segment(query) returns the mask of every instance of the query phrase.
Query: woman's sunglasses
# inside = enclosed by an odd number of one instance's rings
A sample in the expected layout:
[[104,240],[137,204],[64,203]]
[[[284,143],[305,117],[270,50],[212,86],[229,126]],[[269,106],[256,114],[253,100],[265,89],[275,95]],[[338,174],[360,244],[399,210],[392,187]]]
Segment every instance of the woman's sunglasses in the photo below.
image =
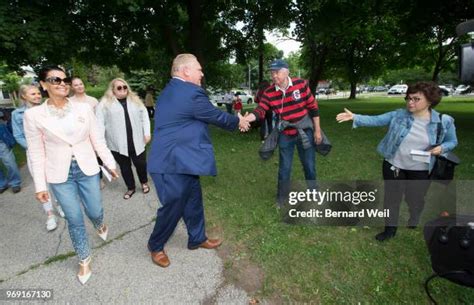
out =
[[51,84],[56,85],[60,85],[62,81],[66,85],[71,85],[72,81],[73,80],[69,77],[64,78],[56,77],[48,77],[50,78],[46,78],[45,81]]
[[127,90],[129,88],[125,85],[123,86],[117,86],[116,89],[117,91],[121,91],[123,88],[123,90]]

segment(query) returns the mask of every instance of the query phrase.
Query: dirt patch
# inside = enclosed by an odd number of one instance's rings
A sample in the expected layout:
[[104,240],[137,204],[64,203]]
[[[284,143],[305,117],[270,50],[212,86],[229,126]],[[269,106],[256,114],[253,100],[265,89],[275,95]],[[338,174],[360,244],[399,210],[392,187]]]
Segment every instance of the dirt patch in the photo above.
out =
[[217,253],[224,263],[224,275],[225,279],[222,286],[232,284],[236,287],[245,290],[249,297],[249,304],[256,304],[261,303],[260,300],[264,278],[264,272],[257,264],[251,261],[249,252],[245,246],[237,242],[230,237],[225,235],[223,228],[220,226],[215,226],[208,229],[211,236],[216,236],[225,237],[223,244],[217,249]]

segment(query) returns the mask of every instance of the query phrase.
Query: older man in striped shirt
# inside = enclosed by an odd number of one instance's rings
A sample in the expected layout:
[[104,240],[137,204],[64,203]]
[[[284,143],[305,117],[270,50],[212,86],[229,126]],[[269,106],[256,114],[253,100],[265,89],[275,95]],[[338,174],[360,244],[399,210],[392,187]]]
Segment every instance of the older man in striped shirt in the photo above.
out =
[[[308,187],[315,188],[316,184],[315,145],[321,143],[322,139],[320,125],[318,104],[311,92],[306,81],[298,78],[290,78],[288,64],[282,59],[272,61],[269,68],[273,82],[263,93],[256,109],[245,117],[250,122],[264,118],[266,111],[271,110],[277,115],[280,127],[280,134],[278,142],[279,148],[279,167],[278,180],[277,203],[279,207],[284,204],[288,196],[290,181],[294,149],[296,145],[303,168]],[[287,121],[290,123],[296,123],[309,118],[312,120],[312,128],[304,129],[304,133],[311,139],[315,139],[311,143],[310,147],[304,147],[298,131],[295,127],[288,127],[282,130],[281,125],[282,121]]]

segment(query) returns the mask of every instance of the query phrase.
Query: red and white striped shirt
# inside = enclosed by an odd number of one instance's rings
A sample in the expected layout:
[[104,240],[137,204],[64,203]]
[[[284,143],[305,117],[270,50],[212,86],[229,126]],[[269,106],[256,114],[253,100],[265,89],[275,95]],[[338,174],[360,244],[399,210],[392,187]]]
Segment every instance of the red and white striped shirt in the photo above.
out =
[[[257,107],[253,112],[256,117],[261,120],[265,117],[265,112],[271,110],[279,116],[280,120],[285,120],[293,123],[299,121],[307,114],[311,117],[315,117],[319,116],[319,110],[317,101],[312,94],[305,80],[297,78],[289,78],[288,88],[285,91],[274,84],[265,89],[260,98],[260,101]],[[294,127],[289,127],[282,132],[287,135],[297,135],[297,131]]]

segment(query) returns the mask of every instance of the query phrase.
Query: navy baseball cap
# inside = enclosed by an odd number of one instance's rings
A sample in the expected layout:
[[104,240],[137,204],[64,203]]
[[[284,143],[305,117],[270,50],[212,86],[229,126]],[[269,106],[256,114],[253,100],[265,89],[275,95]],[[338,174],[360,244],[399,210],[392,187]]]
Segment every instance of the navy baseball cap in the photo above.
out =
[[285,61],[281,59],[277,59],[277,60],[272,61],[269,66],[269,70],[279,70],[283,68],[284,68],[288,69],[289,67],[286,61]]

